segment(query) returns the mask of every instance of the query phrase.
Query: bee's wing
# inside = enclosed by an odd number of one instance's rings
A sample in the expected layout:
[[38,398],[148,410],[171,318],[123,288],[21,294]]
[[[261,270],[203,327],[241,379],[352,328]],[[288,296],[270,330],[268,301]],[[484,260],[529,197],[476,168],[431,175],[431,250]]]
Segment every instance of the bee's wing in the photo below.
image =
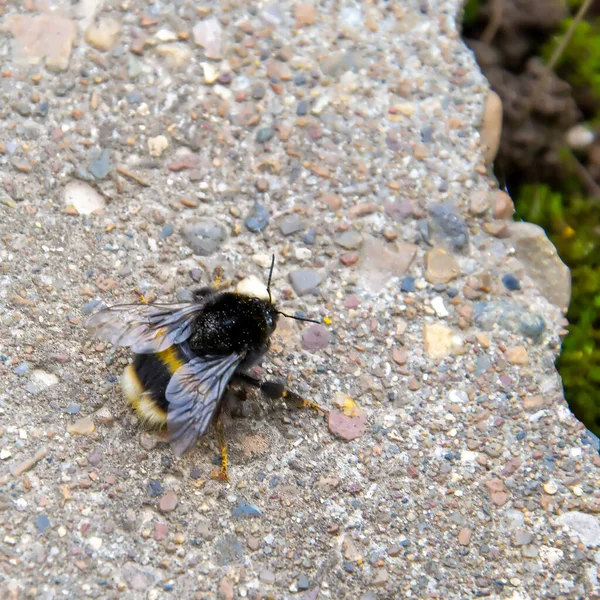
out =
[[172,345],[183,342],[190,336],[193,322],[206,303],[201,301],[192,303],[164,304],[137,304],[119,305],[107,308],[89,317],[85,324],[86,328],[100,339],[122,346],[129,346],[134,353],[143,354],[163,351]]
[[178,456],[188,450],[205,431],[219,404],[229,381],[244,357],[242,354],[235,353],[224,356],[208,356],[196,357],[178,369],[172,377],[166,389],[166,398],[169,403],[167,423],[173,452]]

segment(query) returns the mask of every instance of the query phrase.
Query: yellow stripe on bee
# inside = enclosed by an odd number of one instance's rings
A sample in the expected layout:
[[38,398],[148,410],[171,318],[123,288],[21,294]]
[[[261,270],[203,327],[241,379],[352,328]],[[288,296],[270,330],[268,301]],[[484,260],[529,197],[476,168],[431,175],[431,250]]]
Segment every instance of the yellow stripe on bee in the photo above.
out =
[[146,391],[141,383],[133,365],[130,364],[124,371],[121,381],[121,385],[128,404],[134,409],[141,421],[151,427],[161,428],[167,423],[167,413],[152,399],[151,392]]
[[157,353],[158,358],[166,365],[169,370],[170,374],[172,375],[181,367],[185,364],[179,357],[175,348],[175,346],[172,346],[167,349],[163,351]]
[[134,366],[130,363],[126,368],[121,379],[121,386],[127,401],[127,403],[136,408],[140,397],[145,391],[136,373]]
[[144,392],[140,397],[135,409],[138,416],[146,425],[152,428],[163,428],[167,423],[167,412],[157,405],[151,395],[151,392]]

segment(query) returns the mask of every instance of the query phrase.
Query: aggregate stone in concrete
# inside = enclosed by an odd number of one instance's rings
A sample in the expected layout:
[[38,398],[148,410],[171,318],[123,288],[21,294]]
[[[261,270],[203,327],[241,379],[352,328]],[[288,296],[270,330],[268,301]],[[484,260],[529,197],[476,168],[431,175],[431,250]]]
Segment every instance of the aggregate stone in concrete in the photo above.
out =
[[[554,278],[546,267],[559,261],[544,239],[522,254],[523,239],[511,239],[509,201],[501,211],[491,200],[498,188],[488,175],[479,127],[489,89],[457,30],[458,0],[383,2],[180,2],[27,0],[0,3],[0,585],[2,598],[369,598],[592,598],[598,595],[600,462],[594,440],[569,412],[554,364],[567,325],[562,312],[569,290],[568,272]],[[165,432],[147,431],[122,400],[119,379],[130,353],[88,336],[82,322],[102,306],[139,301],[173,302],[218,279],[232,287],[251,276],[266,284],[272,254],[276,257],[271,286],[281,312],[318,320],[318,336],[303,333],[313,325],[281,317],[268,354],[251,374],[276,380],[327,410],[344,397],[334,421],[285,401],[272,402],[249,390],[244,398],[228,394],[229,483],[211,478],[220,458],[212,431],[185,458],[172,455]]]

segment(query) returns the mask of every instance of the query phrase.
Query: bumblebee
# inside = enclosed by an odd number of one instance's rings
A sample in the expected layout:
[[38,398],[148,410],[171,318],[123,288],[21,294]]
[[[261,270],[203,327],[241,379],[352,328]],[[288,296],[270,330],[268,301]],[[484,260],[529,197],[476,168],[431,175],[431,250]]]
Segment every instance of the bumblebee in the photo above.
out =
[[318,406],[285,389],[282,384],[270,381],[262,382],[247,373],[267,352],[280,315],[302,321],[317,322],[311,319],[296,317],[280,312],[273,304],[270,287],[274,263],[273,257],[267,285],[268,300],[206,287],[194,292],[192,301],[174,304],[141,303],[112,306],[92,315],[85,324],[86,328],[100,339],[120,346],[129,347],[134,354],[133,361],[125,370],[120,382],[126,399],[144,422],[154,427],[167,427],[171,446],[175,455],[180,456],[192,448],[211,422],[215,423],[222,459],[219,478],[227,479],[227,454],[223,424],[219,416],[224,394],[230,383],[239,382],[258,388],[270,398],[288,397],[303,405],[311,406],[323,412]]

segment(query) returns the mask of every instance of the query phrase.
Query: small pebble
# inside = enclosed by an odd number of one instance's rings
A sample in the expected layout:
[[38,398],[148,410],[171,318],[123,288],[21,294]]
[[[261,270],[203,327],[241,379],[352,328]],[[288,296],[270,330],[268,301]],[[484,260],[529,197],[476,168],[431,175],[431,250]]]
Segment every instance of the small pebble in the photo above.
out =
[[43,534],[50,526],[50,522],[48,518],[45,514],[40,514],[35,521],[35,525],[38,533]]
[[319,324],[313,324],[302,330],[302,345],[305,350],[314,351],[319,350],[327,346],[330,340],[330,333],[327,328]]
[[328,418],[328,426],[331,433],[348,442],[363,436],[365,431],[366,415],[364,411],[359,411],[359,415],[354,417],[349,417],[337,410],[330,410]]
[[259,508],[252,504],[247,503],[244,499],[238,499],[237,506],[233,508],[233,514],[236,518],[251,517],[262,517],[262,512]]
[[95,426],[90,416],[75,421],[75,423],[67,425],[67,432],[73,435],[88,435],[94,432]]
[[343,233],[335,238],[335,243],[340,246],[344,248],[349,250],[353,250],[359,248],[363,241],[363,237],[358,231],[350,230]]
[[299,574],[297,581],[297,586],[298,590],[303,591],[308,589],[309,587],[309,581],[307,577],[303,574]]
[[164,239],[168,237],[173,233],[174,229],[172,224],[168,223],[162,229],[159,235],[160,239]]
[[156,480],[151,480],[148,484],[148,495],[151,497],[156,497],[160,495],[165,491],[160,481]]
[[255,202],[254,207],[253,214],[247,217],[244,222],[246,227],[252,232],[259,232],[267,226],[270,220],[270,215],[269,210],[257,202]]
[[407,293],[416,291],[415,290],[415,280],[414,278],[410,276],[405,276],[401,281],[400,285],[400,289],[401,291]]
[[91,162],[90,167],[90,171],[93,176],[97,179],[104,179],[110,172],[112,168],[112,164],[110,160],[110,151],[107,149],[103,149],[97,157]]
[[502,278],[502,283],[508,290],[513,291],[517,291],[521,289],[521,286],[519,281],[514,275],[510,274],[505,274]]
[[265,143],[271,140],[275,132],[273,128],[268,127],[259,129],[256,135],[256,141],[259,143]]
[[322,275],[318,272],[311,269],[300,269],[290,273],[290,281],[294,290],[299,297],[309,293],[313,290],[318,287],[322,280]]
[[284,236],[287,236],[302,230],[306,227],[305,226],[299,215],[295,214],[290,215],[286,215],[278,220],[278,224],[281,231]]
[[174,511],[178,504],[178,498],[174,491],[168,491],[159,501],[159,509],[161,513],[166,513]]

